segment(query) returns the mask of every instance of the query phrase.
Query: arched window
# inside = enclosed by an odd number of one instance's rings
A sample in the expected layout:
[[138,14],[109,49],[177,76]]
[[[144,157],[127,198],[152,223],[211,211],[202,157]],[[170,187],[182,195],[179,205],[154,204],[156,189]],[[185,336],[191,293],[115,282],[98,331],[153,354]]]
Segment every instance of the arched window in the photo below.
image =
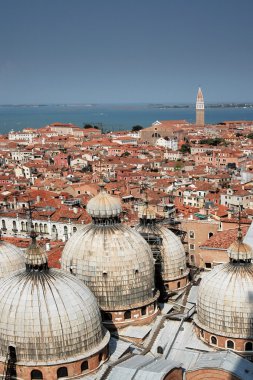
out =
[[16,221],[13,221],[13,230],[17,230]]
[[43,224],[41,222],[39,226],[40,232],[41,233],[43,233]]
[[47,224],[44,224],[44,233],[48,233],[48,229]]
[[246,342],[245,347],[245,351],[253,351],[253,343],[251,342]]
[[64,234],[67,235],[68,233],[68,227],[66,226],[64,226]]
[[88,370],[89,366],[88,365],[88,361],[86,360],[87,361],[83,361],[81,365],[81,372],[83,372],[87,370]]
[[73,227],[73,232],[74,234],[77,230],[77,228],[75,227]]
[[5,230],[6,230],[6,224],[5,220],[2,220],[2,229]]
[[208,238],[211,238],[213,235],[213,233],[211,232],[208,233]]
[[25,230],[24,227],[25,224],[23,220],[21,223],[21,231],[23,232]]
[[163,354],[164,351],[162,347],[160,346],[158,346],[157,349],[157,353],[159,354]]
[[63,378],[68,376],[68,371],[67,367],[60,367],[59,369],[58,367],[57,374],[57,379]]
[[232,349],[234,349],[234,342],[232,340],[228,340],[226,346],[227,344],[227,348]]
[[35,231],[38,232],[39,232],[39,228],[38,223],[35,223]]
[[108,321],[112,321],[112,314],[108,312],[104,312],[103,314],[103,318],[106,322],[106,319]]
[[32,370],[31,375],[31,380],[42,380],[43,378],[42,372],[38,370]]
[[177,282],[177,287],[179,290],[180,286],[180,282],[181,281]]
[[144,315],[142,316],[146,315],[146,306],[143,306],[141,309],[141,315]]
[[217,338],[214,336],[212,336],[211,339],[211,344],[216,345],[217,345]]
[[129,310],[125,312],[124,315],[124,319],[131,319],[131,311]]

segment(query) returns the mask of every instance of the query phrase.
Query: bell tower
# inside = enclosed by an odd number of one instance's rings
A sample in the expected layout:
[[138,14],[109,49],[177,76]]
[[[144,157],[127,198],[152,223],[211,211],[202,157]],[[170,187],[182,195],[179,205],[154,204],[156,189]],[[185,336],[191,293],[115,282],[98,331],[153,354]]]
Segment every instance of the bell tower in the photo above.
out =
[[203,126],[205,125],[204,116],[204,99],[201,88],[199,87],[197,95],[196,104],[196,126]]

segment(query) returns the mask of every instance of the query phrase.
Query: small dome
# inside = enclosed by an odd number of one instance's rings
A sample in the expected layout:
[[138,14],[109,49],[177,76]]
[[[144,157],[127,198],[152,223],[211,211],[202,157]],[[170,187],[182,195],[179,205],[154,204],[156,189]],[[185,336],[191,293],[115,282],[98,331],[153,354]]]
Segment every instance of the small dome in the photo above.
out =
[[30,267],[34,267],[32,266],[38,267],[42,266],[46,264],[47,264],[47,255],[44,249],[37,244],[36,239],[34,236],[30,245],[27,249],[25,254],[25,258],[26,264]]
[[156,218],[156,213],[154,209],[155,208],[150,207],[149,205],[145,204],[140,206],[139,209],[138,215],[140,219],[155,220]]
[[227,251],[228,255],[231,260],[252,260],[253,258],[253,251],[251,247],[247,244],[242,242],[242,240],[240,239],[231,244]]
[[94,218],[104,218],[117,217],[122,211],[120,200],[116,197],[110,195],[105,191],[104,187],[101,186],[101,190],[99,194],[90,200],[87,205],[86,209],[90,216]]
[[13,273],[14,272],[25,268],[25,264],[24,255],[22,251],[20,249],[13,245],[2,240],[0,240],[0,279],[1,279]]
[[218,265],[202,279],[198,292],[197,311],[196,324],[200,327],[212,333],[225,336],[252,339],[253,337],[252,329],[253,311],[252,305],[253,283],[253,264],[249,263],[242,264],[238,262],[236,263],[231,262],[226,264]]
[[106,225],[90,224],[84,227],[73,235],[66,244],[62,256],[62,269],[70,271],[83,281],[93,292],[98,300],[99,306],[105,310],[113,310],[123,308],[130,308],[135,305],[139,305],[145,303],[154,296],[154,267],[152,253],[149,246],[143,238],[134,230],[126,226],[119,223],[111,225]]
[[5,361],[9,346],[16,347],[17,360],[19,364],[41,365],[48,363],[52,364],[78,360],[97,352],[106,346],[109,340],[109,333],[104,330],[101,324],[100,312],[95,298],[89,289],[73,276],[58,270],[51,269],[47,270],[22,270],[1,281],[0,306],[1,323],[0,328],[0,351],[1,361]]

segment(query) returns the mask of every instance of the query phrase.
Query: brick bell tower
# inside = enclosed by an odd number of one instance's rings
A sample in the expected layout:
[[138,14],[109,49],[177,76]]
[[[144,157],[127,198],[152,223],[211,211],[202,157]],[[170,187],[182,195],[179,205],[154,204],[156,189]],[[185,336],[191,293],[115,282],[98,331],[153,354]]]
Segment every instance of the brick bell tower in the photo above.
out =
[[199,87],[197,95],[196,104],[196,126],[203,126],[205,125],[204,114],[204,99],[201,88]]

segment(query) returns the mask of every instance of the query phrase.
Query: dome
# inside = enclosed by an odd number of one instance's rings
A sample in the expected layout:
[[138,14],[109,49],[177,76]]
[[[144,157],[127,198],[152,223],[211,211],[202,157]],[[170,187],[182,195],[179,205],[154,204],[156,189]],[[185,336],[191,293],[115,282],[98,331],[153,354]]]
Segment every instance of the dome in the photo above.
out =
[[186,266],[186,257],[184,248],[180,238],[167,228],[163,226],[158,224],[154,224],[150,225],[140,223],[136,228],[137,231],[147,237],[147,241],[152,235],[156,236],[161,239],[160,242],[161,246],[160,250],[162,258],[162,262],[161,273],[164,281],[167,280],[171,281],[181,277],[188,274],[189,271]]
[[88,203],[86,208],[91,217],[95,218],[99,218],[118,217],[119,215],[122,211],[122,209],[120,201],[117,197],[112,196],[108,194],[107,193],[102,185],[101,186],[101,190],[98,195],[91,199]]
[[128,308],[136,305],[143,304],[154,297],[154,266],[152,254],[149,246],[143,238],[134,230],[119,223],[110,225],[90,224],[84,227],[80,230],[66,243],[62,256],[62,269],[70,271],[83,281],[93,292],[98,300],[99,306],[105,310]]
[[253,314],[252,302],[253,292],[253,264],[249,263],[244,264],[231,262],[226,264],[218,265],[202,279],[198,292],[196,324],[201,328],[206,330],[214,334],[239,338],[253,338],[252,326]]
[[151,207],[149,205],[145,204],[146,205],[139,206],[139,218],[141,219],[154,220],[156,219],[156,215],[155,210]]
[[16,351],[18,365],[43,365],[73,362],[96,353],[101,350],[108,344],[109,334],[102,326],[100,312],[95,297],[83,283],[75,277],[60,270],[48,269],[45,253],[37,245],[35,237],[26,254],[26,270],[17,271],[9,277],[1,280],[0,309],[1,320],[0,327],[0,360],[5,362],[9,346],[14,346]]
[[247,244],[242,242],[242,240],[240,239],[231,244],[227,251],[230,258],[230,259],[235,260],[252,260],[253,258],[253,251],[251,247]]
[[9,275],[14,272],[25,268],[25,262],[23,253],[20,249],[15,246],[0,239],[0,280],[4,277]]

